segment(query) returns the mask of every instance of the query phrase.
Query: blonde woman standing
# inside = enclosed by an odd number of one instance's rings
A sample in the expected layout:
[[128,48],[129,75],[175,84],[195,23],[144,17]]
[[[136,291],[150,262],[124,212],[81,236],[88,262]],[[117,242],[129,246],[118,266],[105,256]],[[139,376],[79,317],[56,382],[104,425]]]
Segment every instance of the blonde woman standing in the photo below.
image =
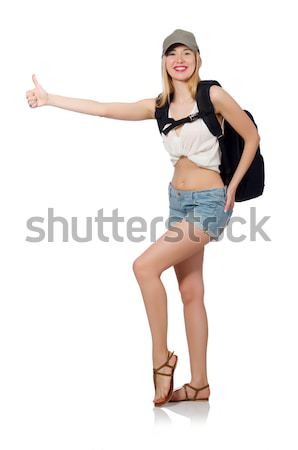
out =
[[[154,405],[159,407],[169,401],[200,400],[209,400],[210,388],[208,382],[206,361],[208,332],[208,324],[204,301],[203,265],[204,247],[212,240],[217,240],[228,223],[233,211],[236,189],[249,167],[255,155],[260,139],[257,129],[236,101],[222,88],[213,84],[210,88],[210,98],[221,127],[226,119],[244,140],[245,145],[241,159],[228,186],[224,186],[219,169],[221,154],[217,138],[212,135],[201,118],[195,121],[177,126],[163,136],[163,142],[174,166],[174,171],[172,179],[168,186],[170,212],[167,224],[167,231],[141,254],[133,263],[133,270],[141,291],[149,323],[152,339],[153,378],[155,390]],[[162,70],[163,92],[157,97],[145,99],[132,103],[102,103],[91,100],[65,97],[48,93],[39,83],[33,74],[34,89],[27,91],[26,95],[29,106],[33,108],[48,105],[82,113],[121,120],[139,120],[156,119],[156,109],[169,102],[168,117],[177,120],[197,112],[196,93],[200,85],[199,70],[201,66],[200,52],[194,34],[185,30],[177,29],[164,39],[162,51]],[[185,325],[190,359],[191,379],[180,388],[173,392],[173,378],[178,359],[177,355],[167,349],[167,295],[161,279],[162,272],[172,266],[174,267],[183,303]]]

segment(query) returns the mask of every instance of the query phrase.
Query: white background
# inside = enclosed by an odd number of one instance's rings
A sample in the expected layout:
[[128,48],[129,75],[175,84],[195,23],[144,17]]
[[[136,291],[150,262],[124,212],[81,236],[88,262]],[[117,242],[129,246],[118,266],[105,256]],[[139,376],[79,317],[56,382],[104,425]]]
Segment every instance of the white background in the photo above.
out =
[[[0,22],[1,44],[1,300],[0,333],[1,449],[60,450],[158,449],[182,447],[212,449],[297,449],[298,441],[294,428],[297,423],[297,314],[296,310],[297,196],[297,76],[294,2],[178,1],[163,2],[30,1],[12,1],[1,6]],[[145,238],[134,243],[126,237],[127,219],[139,215],[149,222],[156,216],[168,217],[167,187],[174,171],[161,140],[156,121],[121,121],[81,114],[52,107],[29,108],[24,93],[33,87],[32,73],[49,93],[108,102],[131,102],[156,96],[161,90],[160,60],[163,39],[178,27],[195,33],[202,57],[201,79],[217,79],[243,108],[251,111],[258,126],[265,165],[265,191],[261,197],[235,205],[233,215],[246,219],[247,225],[234,224],[234,235],[246,234],[247,238],[238,244],[225,238],[206,247],[204,265],[205,301],[209,323],[208,372],[211,393],[209,405],[181,403],[154,409],[150,332],[142,297],[132,270],[132,262],[151,244],[149,231],[134,234]],[[95,217],[102,207],[106,216],[117,208],[124,221],[118,228],[124,242],[114,241],[109,224],[105,229],[109,242],[97,240],[95,222],[93,239],[89,242],[62,241],[60,224],[55,227],[55,242],[29,243],[25,237],[37,235],[27,230],[26,221],[33,216],[44,217],[46,226],[48,207],[71,223],[71,217],[78,217],[80,234],[84,235],[86,217]],[[168,347],[179,355],[179,362],[175,375],[175,388],[190,380],[189,364],[181,301],[173,267],[161,274],[168,294],[169,327]],[[271,240],[266,242],[259,234],[254,242],[249,239],[250,207],[255,207],[258,219],[270,216],[264,228]],[[165,231],[164,222],[159,222],[157,238]]]

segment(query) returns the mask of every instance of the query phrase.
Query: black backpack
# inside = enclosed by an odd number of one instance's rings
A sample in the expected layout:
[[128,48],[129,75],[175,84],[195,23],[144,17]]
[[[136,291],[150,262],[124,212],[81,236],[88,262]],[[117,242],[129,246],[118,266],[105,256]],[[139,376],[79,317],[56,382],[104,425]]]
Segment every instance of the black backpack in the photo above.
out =
[[[228,122],[224,118],[224,134],[222,134],[222,130],[215,113],[213,105],[210,98],[209,91],[210,87],[214,84],[221,87],[220,83],[215,80],[201,80],[198,84],[196,99],[199,112],[195,113],[176,121],[172,118],[168,117],[169,104],[168,100],[163,107],[159,108],[156,106],[155,113],[155,117],[157,121],[160,133],[166,134],[172,129],[184,123],[193,121],[199,118],[203,119],[206,125],[212,134],[218,138],[221,152],[221,163],[219,167],[221,177],[225,185],[228,185],[236,169],[243,152],[244,144],[244,140]],[[235,201],[239,202],[251,199],[263,194],[265,177],[264,170],[264,160],[260,152],[259,145],[255,156],[250,166],[236,189],[235,197]],[[256,127],[257,127],[252,115],[249,111],[244,110]],[[170,102],[174,95],[170,94]]]

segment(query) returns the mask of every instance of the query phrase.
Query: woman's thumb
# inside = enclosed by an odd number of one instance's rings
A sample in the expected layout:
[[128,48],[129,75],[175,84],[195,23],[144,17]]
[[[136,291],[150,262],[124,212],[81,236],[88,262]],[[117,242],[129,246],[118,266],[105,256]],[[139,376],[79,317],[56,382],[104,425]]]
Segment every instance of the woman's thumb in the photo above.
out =
[[39,84],[36,78],[35,74],[33,74],[32,77],[33,82],[35,86],[35,87],[39,87]]

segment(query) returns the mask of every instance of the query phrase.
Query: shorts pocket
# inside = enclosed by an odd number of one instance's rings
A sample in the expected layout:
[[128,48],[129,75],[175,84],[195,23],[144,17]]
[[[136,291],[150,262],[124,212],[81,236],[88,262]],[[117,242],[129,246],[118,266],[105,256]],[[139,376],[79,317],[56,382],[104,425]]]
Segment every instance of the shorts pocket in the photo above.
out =
[[209,232],[216,226],[217,220],[217,212],[218,206],[215,201],[194,201],[194,206],[188,213],[188,214],[192,221],[196,222],[200,222],[201,225],[204,231]]
[[217,205],[223,205],[224,207],[226,200],[226,196],[224,191],[217,193],[210,193],[202,195],[198,193],[194,193],[193,198],[193,202],[196,206],[200,206],[204,207],[204,205],[212,205],[210,204]]
[[210,227],[213,234],[218,237],[222,234],[224,230],[227,226],[229,222],[233,212],[233,210],[229,210],[225,212],[224,209],[225,202],[221,203],[217,206],[215,214],[216,218],[216,222],[214,223],[210,223]]

